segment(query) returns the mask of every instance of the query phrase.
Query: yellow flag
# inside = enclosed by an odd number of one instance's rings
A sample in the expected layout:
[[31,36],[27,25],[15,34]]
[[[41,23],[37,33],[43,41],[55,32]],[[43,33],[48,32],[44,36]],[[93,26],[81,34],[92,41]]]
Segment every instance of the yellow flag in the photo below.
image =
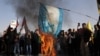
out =
[[100,9],[98,9],[99,11],[99,15],[100,13]]
[[90,21],[88,21],[87,26],[88,30],[89,29],[92,33],[93,31]]
[[93,30],[90,22],[88,20],[87,27],[92,33],[90,38],[89,41],[92,41],[93,45],[94,43],[94,39],[93,34]]

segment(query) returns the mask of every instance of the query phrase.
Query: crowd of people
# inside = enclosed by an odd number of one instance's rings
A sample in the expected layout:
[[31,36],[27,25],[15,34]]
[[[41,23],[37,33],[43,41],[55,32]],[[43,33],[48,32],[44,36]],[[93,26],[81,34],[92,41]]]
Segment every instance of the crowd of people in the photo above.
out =
[[62,31],[58,34],[57,38],[58,44],[57,43],[58,49],[57,47],[58,53],[59,53],[63,54],[67,56],[100,56],[100,27],[99,22],[100,24],[100,17],[99,20],[95,26],[94,24],[94,32],[87,28],[87,24],[85,23],[82,24],[82,28],[78,28],[80,25],[80,23],[78,23],[77,30],[73,29],[68,29],[68,31],[67,32],[63,30],[60,30]]
[[11,30],[13,29],[9,27],[10,28],[6,31],[4,31],[3,35],[0,39],[0,54],[2,55],[9,56],[22,55],[36,55],[36,56],[41,52],[41,48],[40,44],[41,46],[41,41],[37,33],[38,31],[37,30],[34,32],[31,31],[30,33],[30,31],[22,35],[21,35],[17,33],[16,32],[16,28],[15,30]]
[[[93,32],[87,28],[87,27],[86,23],[84,23],[82,24],[82,28],[78,28],[76,29],[78,30],[72,29],[68,29],[68,31],[61,30],[60,32],[57,36],[57,38],[55,38],[56,43],[55,47],[56,46],[55,48],[57,53],[57,56],[61,55],[62,56],[100,56],[100,27],[99,22],[100,24],[100,17],[99,20],[95,26],[94,27],[95,31],[94,29],[94,32]],[[5,31],[4,30],[3,36],[0,37],[0,52],[1,56],[3,54],[8,56],[11,55],[13,56],[17,54],[20,55],[34,55],[39,56],[37,55],[41,53],[41,43],[42,43],[39,34],[38,36],[38,32],[36,29],[33,33],[33,31],[29,31],[24,34],[21,35],[19,32],[18,34],[16,29],[13,30],[11,27],[7,27],[9,28]],[[80,26],[79,22],[78,24],[78,27]]]

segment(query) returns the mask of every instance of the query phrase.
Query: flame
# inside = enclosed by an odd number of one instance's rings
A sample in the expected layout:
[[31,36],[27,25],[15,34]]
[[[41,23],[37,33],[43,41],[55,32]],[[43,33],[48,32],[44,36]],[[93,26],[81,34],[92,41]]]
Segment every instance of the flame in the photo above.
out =
[[56,56],[56,54],[54,46],[54,39],[52,35],[51,34],[43,33],[43,31],[40,37],[41,41],[42,41],[41,48],[41,52],[43,55],[44,56]]

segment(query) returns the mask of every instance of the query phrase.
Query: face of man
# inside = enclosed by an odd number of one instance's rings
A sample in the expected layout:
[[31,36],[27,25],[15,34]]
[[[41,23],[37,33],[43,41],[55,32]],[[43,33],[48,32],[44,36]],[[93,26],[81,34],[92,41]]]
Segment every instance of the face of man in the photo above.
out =
[[75,29],[73,29],[73,32],[75,32]]
[[86,24],[84,22],[82,25],[82,28],[86,28]]
[[13,31],[13,29],[10,30]]

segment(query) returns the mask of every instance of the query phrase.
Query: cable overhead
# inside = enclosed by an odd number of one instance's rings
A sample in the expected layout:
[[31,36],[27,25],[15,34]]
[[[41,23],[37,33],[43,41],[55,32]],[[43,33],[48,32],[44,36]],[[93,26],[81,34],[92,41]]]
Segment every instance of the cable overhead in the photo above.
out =
[[76,12],[68,9],[60,8],[62,9],[69,12],[75,13],[80,15],[85,16],[97,21],[98,20],[88,15],[86,15],[82,13]]

